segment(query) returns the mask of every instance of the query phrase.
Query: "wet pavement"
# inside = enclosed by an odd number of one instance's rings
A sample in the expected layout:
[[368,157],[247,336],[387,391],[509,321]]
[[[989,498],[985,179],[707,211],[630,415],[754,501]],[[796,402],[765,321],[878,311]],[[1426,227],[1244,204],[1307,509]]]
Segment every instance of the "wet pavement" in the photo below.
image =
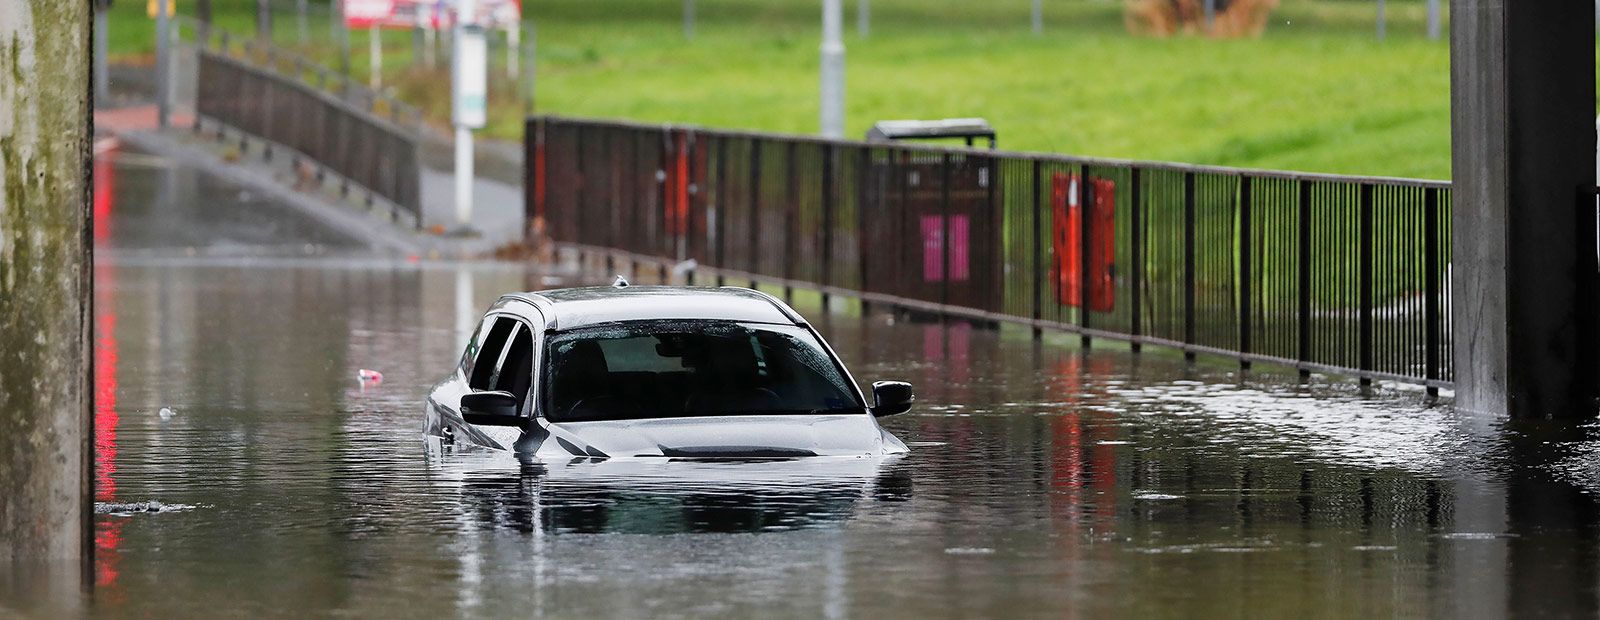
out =
[[[1169,352],[1079,348],[1074,337],[1034,343],[1026,331],[825,315],[806,299],[796,306],[818,325],[861,382],[901,378],[917,385],[918,407],[882,422],[913,448],[901,458],[702,463],[626,459],[538,462],[482,451],[426,453],[421,436],[423,394],[451,368],[480,312],[501,292],[544,287],[549,279],[508,265],[420,263],[365,258],[288,220],[255,220],[268,206],[230,199],[226,186],[203,191],[207,203],[172,215],[155,206],[171,184],[159,162],[124,160],[97,239],[111,250],[95,265],[97,503],[94,614],[156,617],[293,615],[707,617],[1138,617],[1595,616],[1600,610],[1596,491],[1600,485],[1594,429],[1509,425],[1462,415],[1410,388],[1388,386],[1365,392],[1354,384],[1320,376],[1309,386],[1268,369],[1242,375],[1230,363],[1189,363]],[[360,368],[380,370],[385,382],[363,388],[355,378]]]

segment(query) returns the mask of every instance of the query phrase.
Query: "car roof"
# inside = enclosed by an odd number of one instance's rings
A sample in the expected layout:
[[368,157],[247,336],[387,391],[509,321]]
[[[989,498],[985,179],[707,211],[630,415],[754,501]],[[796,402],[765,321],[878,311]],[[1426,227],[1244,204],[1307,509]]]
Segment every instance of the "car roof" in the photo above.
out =
[[774,297],[752,289],[731,287],[634,286],[630,285],[560,289],[508,294],[501,301],[518,300],[532,304],[541,314],[547,330],[560,331],[607,323],[647,320],[723,320],[740,322],[803,325],[803,318]]

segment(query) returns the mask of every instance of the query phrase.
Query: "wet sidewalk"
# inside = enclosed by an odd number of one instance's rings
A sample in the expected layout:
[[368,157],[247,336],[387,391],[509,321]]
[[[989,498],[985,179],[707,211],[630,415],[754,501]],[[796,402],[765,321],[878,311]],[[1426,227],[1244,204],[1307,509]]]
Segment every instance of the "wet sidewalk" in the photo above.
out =
[[479,176],[475,183],[475,203],[470,226],[479,235],[464,237],[440,234],[455,227],[454,176],[451,171],[422,167],[419,178],[422,199],[420,225],[413,227],[409,214],[398,215],[385,202],[371,200],[359,187],[345,191],[335,179],[317,180],[306,166],[296,167],[282,147],[275,147],[270,158],[263,142],[256,139],[242,140],[238,132],[228,131],[219,137],[213,124],[205,124],[203,133],[195,131],[193,115],[175,114],[168,129],[158,129],[155,107],[150,105],[96,111],[97,152],[123,144],[188,165],[271,197],[298,210],[320,224],[380,252],[434,258],[476,258],[490,255],[495,248],[520,241],[524,229],[522,190],[518,186]]

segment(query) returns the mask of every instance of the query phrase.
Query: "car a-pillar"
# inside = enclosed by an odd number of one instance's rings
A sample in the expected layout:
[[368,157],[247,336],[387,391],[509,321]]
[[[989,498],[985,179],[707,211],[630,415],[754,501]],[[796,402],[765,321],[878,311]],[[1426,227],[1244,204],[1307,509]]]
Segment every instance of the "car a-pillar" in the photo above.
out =
[[91,549],[91,361],[88,337],[92,320],[89,235],[90,1],[8,0],[0,4],[0,429],[0,600],[43,599],[46,606],[72,605],[88,571]]
[[1596,316],[1597,265],[1595,187],[1595,20],[1590,3],[1492,0],[1451,0],[1452,210],[1451,303],[1457,409],[1535,419],[1593,417],[1600,374],[1600,316]]

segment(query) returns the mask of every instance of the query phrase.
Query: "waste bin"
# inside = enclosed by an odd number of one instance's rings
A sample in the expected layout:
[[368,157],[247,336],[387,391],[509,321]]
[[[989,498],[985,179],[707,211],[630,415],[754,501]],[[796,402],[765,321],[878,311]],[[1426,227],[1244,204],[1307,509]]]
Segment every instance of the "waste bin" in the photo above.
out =
[[[868,233],[867,272],[868,288],[912,299],[996,311],[1001,303],[1000,250],[1000,205],[1004,203],[994,158],[972,151],[934,152],[892,149],[874,152],[868,174],[863,215]],[[941,121],[887,121],[878,123],[866,134],[869,141],[878,142],[917,139],[964,139],[969,146],[977,139],[987,139],[992,149],[996,133],[982,119],[953,119]]]

